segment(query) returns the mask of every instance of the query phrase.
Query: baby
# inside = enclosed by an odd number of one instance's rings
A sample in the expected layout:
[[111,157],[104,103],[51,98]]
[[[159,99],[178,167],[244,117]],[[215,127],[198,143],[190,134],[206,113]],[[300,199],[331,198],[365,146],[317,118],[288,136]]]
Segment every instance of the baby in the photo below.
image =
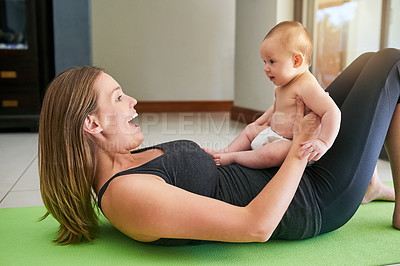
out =
[[252,168],[264,168],[280,166],[283,162],[289,150],[293,136],[293,128],[296,109],[296,99],[303,101],[309,111],[315,112],[321,119],[321,128],[317,139],[302,143],[302,149],[313,151],[307,161],[318,161],[332,145],[339,131],[341,115],[340,111],[332,99],[319,84],[314,76],[310,73],[309,68],[311,64],[312,40],[306,29],[299,22],[287,21],[278,24],[267,34],[262,43],[260,50],[261,57],[265,64],[264,70],[267,76],[276,86],[274,104],[260,117],[254,122],[248,125],[231,144],[221,150],[203,149],[212,156],[218,166],[236,163]]

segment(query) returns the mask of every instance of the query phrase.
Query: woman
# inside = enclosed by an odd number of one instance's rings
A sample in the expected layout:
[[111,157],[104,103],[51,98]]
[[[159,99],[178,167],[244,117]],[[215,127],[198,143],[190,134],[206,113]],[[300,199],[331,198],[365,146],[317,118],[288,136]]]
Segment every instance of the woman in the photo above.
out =
[[216,167],[213,159],[194,143],[189,141],[175,141],[143,149],[137,149],[143,140],[143,135],[134,122],[136,100],[124,94],[116,81],[101,70],[88,67],[71,69],[59,75],[48,88],[43,104],[39,132],[39,161],[42,198],[49,213],[59,221],[60,227],[57,243],[77,243],[83,237],[92,240],[97,223],[97,217],[92,205],[95,200],[92,188],[98,196],[98,203],[103,213],[114,226],[128,236],[139,241],[161,244],[179,244],[202,240],[238,242],[263,242],[271,238],[290,239],[308,238],[337,229],[348,221],[356,211],[367,189],[381,148],[387,134],[385,142],[392,167],[396,193],[396,205],[393,218],[393,226],[400,229],[400,143],[399,70],[400,50],[387,49],[375,54],[371,53],[362,56],[337,78],[328,90],[330,94],[342,111],[342,125],[335,144],[318,162],[306,168],[307,158],[313,151],[300,149],[301,143],[313,138],[320,121],[314,114],[304,115],[304,105],[298,100],[293,143],[288,155],[281,167],[262,170],[249,169],[236,164],[223,167]]

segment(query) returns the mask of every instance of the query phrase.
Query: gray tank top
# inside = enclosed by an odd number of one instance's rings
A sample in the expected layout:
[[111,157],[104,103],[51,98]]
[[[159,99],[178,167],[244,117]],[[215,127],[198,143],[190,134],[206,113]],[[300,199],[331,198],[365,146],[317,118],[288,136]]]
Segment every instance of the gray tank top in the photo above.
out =
[[[98,205],[101,210],[101,199],[110,182],[119,176],[131,174],[152,174],[161,177],[167,183],[197,194],[217,199],[238,206],[246,206],[265,186],[280,168],[258,169],[252,169],[236,164],[220,167],[216,166],[213,159],[194,142],[186,140],[180,140],[165,143],[133,151],[131,153],[139,153],[149,149],[162,149],[164,154],[138,167],[119,172],[108,180],[101,189],[98,196]],[[321,225],[321,215],[310,183],[305,173],[294,198],[272,237],[280,239],[300,239],[313,237],[319,233]],[[151,243],[165,245],[199,244],[205,241],[181,239],[161,239]]]

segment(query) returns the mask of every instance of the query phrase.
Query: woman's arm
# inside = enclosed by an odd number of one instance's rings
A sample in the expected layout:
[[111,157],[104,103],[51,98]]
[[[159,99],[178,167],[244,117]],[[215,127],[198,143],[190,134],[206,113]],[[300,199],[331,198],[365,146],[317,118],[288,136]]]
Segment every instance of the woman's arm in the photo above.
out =
[[[245,207],[234,206],[214,199],[194,194],[165,183],[162,179],[151,175],[122,176],[112,182],[103,197],[103,210],[112,224],[125,234],[139,241],[153,241],[159,238],[173,238],[196,239],[235,242],[262,242],[268,240],[286,211],[296,191],[307,162],[305,157],[300,154],[299,149],[302,141],[312,138],[316,127],[306,130],[305,126],[310,124],[311,113],[306,118],[300,117],[297,121],[301,124],[297,128],[297,133],[294,138],[292,147],[285,161],[277,173],[256,198]],[[303,114],[304,105],[300,103],[298,109],[298,114]]]

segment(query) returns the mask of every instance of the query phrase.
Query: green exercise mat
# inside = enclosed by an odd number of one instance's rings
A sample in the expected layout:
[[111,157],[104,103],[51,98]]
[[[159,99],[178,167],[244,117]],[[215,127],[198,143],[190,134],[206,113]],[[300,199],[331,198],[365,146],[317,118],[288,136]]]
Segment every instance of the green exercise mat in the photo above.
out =
[[101,218],[100,237],[90,243],[86,242],[78,245],[60,246],[53,243],[58,226],[57,222],[51,217],[41,222],[37,220],[45,211],[44,207],[4,208],[0,210],[0,265],[157,265],[161,264],[174,265],[310,265],[383,265],[400,263],[400,231],[392,228],[391,223],[394,202],[374,202],[369,204],[361,206],[353,218],[343,227],[333,232],[316,237],[312,239],[297,241],[283,241],[273,240],[266,243],[250,243],[246,244],[224,243],[211,243],[193,246],[163,247],[144,244],[134,241],[122,234],[110,225],[104,217]]

